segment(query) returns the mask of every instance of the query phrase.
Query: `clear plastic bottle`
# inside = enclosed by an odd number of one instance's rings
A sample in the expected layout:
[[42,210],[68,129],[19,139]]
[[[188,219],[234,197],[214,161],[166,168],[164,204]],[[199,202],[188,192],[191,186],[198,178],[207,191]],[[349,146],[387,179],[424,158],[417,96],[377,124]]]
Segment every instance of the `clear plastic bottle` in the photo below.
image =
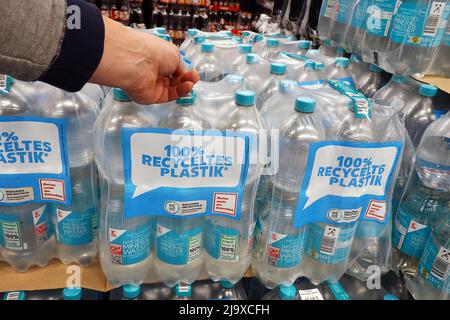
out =
[[214,54],[215,46],[211,43],[201,43],[201,54],[197,60],[193,62],[193,68],[199,73],[201,81],[212,82],[220,81],[225,75],[224,71],[219,69],[219,63]]
[[238,74],[243,76],[245,80],[245,86],[255,92],[259,92],[262,88],[267,80],[270,76],[270,70],[269,63],[260,56],[256,54],[246,54],[246,63],[238,72]]
[[[169,287],[172,287],[179,283],[191,284],[198,278],[202,270],[203,256],[204,218],[200,217],[172,218],[174,217],[158,217],[156,221],[156,229],[155,242],[156,246],[155,255],[155,263],[157,272],[159,276],[159,280]],[[195,98],[196,93],[192,92],[190,96],[183,98],[177,100],[173,110],[168,113],[160,122],[158,127],[179,130],[208,130],[210,125],[198,118],[194,110]]]
[[304,71],[298,74],[297,82],[299,86],[309,89],[313,89],[313,90],[322,88],[325,82],[324,65],[323,63],[318,63],[308,59],[304,66]]
[[369,72],[365,74],[367,75],[364,77],[359,79],[359,85],[357,89],[362,93],[368,98],[372,98],[374,94],[378,91],[381,86],[382,82],[382,69],[377,66],[373,64],[370,64],[368,70],[369,68]]
[[448,78],[450,77],[450,18],[445,32],[445,34],[441,40],[440,46],[439,46],[437,51],[434,56],[434,58],[428,71],[429,74],[437,75],[442,76]]
[[318,23],[318,31],[319,37],[322,41],[330,39],[330,36],[331,26],[333,23],[334,18],[335,4],[338,0],[323,0],[321,8]]
[[331,41],[329,40],[323,40],[322,44],[319,48],[320,53],[325,56],[330,57],[335,57],[336,55],[336,48],[331,45]]
[[[286,285],[293,284],[300,274],[300,268],[307,237],[307,226],[299,228],[294,227],[294,218],[301,186],[301,181],[305,173],[309,147],[310,143],[321,141],[325,138],[324,132],[314,113],[316,106],[316,102],[313,98],[305,97],[298,97],[295,102],[295,109],[296,113],[285,121],[280,132],[279,168],[274,178],[273,188],[267,190],[266,198],[271,199],[271,206],[263,209],[269,211],[262,214],[259,220],[262,235],[257,242],[257,248],[253,257],[252,268],[258,277],[266,287],[271,288],[281,284]],[[261,245],[263,249],[259,250]]]
[[349,69],[353,79],[355,80],[356,88],[359,88],[363,86],[369,72],[368,67],[369,69],[369,64],[363,62],[360,56],[356,54],[353,53],[350,58],[350,64]]
[[89,265],[97,254],[98,248],[98,236],[97,229],[98,223],[97,200],[97,179],[93,147],[88,141],[92,141],[94,124],[99,111],[97,106],[84,95],[59,91],[59,94],[53,96],[43,113],[44,117],[65,119],[67,123],[67,136],[70,170],[70,177],[72,192],[72,202],[70,206],[56,204],[51,206],[51,217],[55,226],[56,242],[56,254],[61,261],[66,264],[75,262],[83,266]]
[[193,40],[193,45],[186,49],[185,58],[191,63],[198,58],[201,52],[201,44],[205,42],[206,41],[206,37],[202,36],[195,36]]
[[330,27],[330,35],[329,39],[338,47],[343,47],[346,33],[347,29],[351,22],[351,18],[353,13],[354,5],[355,0],[337,0],[335,14]]
[[412,86],[408,82],[407,76],[402,76],[394,74],[389,82],[375,93],[372,97],[375,103],[395,108],[396,111],[400,111],[410,99],[410,95],[412,90]]
[[242,44],[240,45],[239,46],[239,54],[236,59],[233,60],[231,64],[232,64],[232,68],[234,73],[246,63],[246,55],[252,53],[252,51],[253,47],[249,44]]
[[278,91],[280,81],[285,80],[287,72],[287,68],[286,64],[282,63],[272,62],[270,65],[270,71],[271,75],[270,78],[265,81],[264,80],[265,84],[261,90],[257,93],[256,104],[256,109],[260,110],[265,102],[276,92]]
[[260,134],[266,127],[265,123],[255,106],[255,93],[247,90],[237,90],[236,95],[236,109],[225,119],[220,129],[246,133],[252,136],[252,142],[250,148],[249,167],[244,189],[240,216],[240,220],[236,220],[218,216],[208,217],[205,244],[207,254],[205,258],[207,272],[213,281],[226,280],[234,284],[240,280],[249,266],[253,239],[253,230],[255,225],[254,214],[254,209],[256,190],[262,170],[262,165],[260,161],[261,147]]
[[346,53],[345,49],[341,47],[337,47],[336,50],[336,57],[345,57]]
[[154,120],[149,117],[142,106],[133,103],[122,89],[113,89],[113,94],[105,104],[95,124],[94,137],[94,145],[97,165],[99,172],[101,191],[100,247],[100,262],[107,279],[115,286],[119,286],[127,284],[140,284],[145,278],[151,267],[151,258],[153,219],[148,216],[143,216],[127,218],[124,211],[124,172],[122,156],[122,128],[146,128],[155,126]]
[[307,51],[311,48],[311,41],[307,40],[302,40],[298,41],[298,51],[296,53],[299,55],[306,55]]
[[359,55],[361,54],[361,47],[363,40],[363,36],[366,28],[367,22],[367,9],[372,0],[357,0],[353,2],[353,12],[351,22],[348,27],[345,36],[344,43],[344,47],[348,52],[352,52]]
[[188,51],[194,44],[194,38],[198,35],[199,31],[198,29],[188,29],[186,38],[180,46],[180,54],[184,56],[185,56]]
[[295,286],[293,285],[286,286],[282,285],[281,284],[278,288],[270,291],[261,299],[264,300],[298,300],[297,295],[297,290]]
[[276,58],[280,49],[280,44],[279,39],[268,38],[266,42],[266,47],[262,53],[261,54],[262,58],[263,58],[270,61],[271,60]]
[[192,293],[193,299],[198,300],[247,300],[247,295],[241,281],[235,284],[225,281],[213,282],[209,280],[205,281],[198,281],[193,285],[192,289]]
[[338,57],[328,73],[328,78],[330,79],[342,81],[354,87],[356,86],[355,82],[349,70],[349,68],[350,62],[348,58],[340,57]]

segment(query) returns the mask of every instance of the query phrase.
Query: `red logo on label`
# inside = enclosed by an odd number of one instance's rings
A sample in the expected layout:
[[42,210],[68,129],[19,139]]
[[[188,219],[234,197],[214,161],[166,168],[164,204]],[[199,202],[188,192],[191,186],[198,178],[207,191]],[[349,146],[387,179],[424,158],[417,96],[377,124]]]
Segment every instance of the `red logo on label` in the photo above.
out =
[[112,255],[121,256],[122,254],[122,246],[120,245],[115,245],[111,244],[110,247],[110,252]]

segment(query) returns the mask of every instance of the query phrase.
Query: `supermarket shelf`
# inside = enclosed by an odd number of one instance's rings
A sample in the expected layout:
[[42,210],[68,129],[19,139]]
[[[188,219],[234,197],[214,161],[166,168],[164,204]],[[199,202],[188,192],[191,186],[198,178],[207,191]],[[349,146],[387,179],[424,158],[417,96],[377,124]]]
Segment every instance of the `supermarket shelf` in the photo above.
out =
[[[54,259],[44,268],[34,266],[26,272],[22,273],[17,272],[4,262],[0,263],[0,272],[1,276],[0,287],[0,292],[15,291],[21,290],[26,291],[57,289],[63,288],[67,286],[67,281],[71,274],[72,273],[67,273],[68,267],[60,262],[59,260]],[[81,274],[81,286],[84,288],[103,292],[105,291],[107,282],[100,266],[98,259],[97,258],[89,268],[80,268]]]
[[450,94],[450,78],[445,78],[436,76],[432,76],[430,75],[428,76],[423,77],[425,78],[418,79],[416,80],[434,85],[443,91],[449,94]]
[[212,5],[208,8],[212,11],[219,11],[234,12],[238,12],[240,11],[240,7],[236,6],[226,6]]

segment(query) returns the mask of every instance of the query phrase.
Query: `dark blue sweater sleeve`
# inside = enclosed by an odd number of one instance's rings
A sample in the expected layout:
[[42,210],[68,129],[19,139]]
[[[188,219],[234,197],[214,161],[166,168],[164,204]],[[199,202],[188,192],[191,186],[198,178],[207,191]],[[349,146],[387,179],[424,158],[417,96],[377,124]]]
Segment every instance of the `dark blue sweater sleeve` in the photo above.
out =
[[99,64],[103,54],[105,33],[105,29],[100,10],[98,8],[84,0],[67,0],[67,8],[65,30],[63,37],[60,41],[60,48],[48,70],[41,76],[39,80],[68,91],[73,92],[79,91],[91,77]]

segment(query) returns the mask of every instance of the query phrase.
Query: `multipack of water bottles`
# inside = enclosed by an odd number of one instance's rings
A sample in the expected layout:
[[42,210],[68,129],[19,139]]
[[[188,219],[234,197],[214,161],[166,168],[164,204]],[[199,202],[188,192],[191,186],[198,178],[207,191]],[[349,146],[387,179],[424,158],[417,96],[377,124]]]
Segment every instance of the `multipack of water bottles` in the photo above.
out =
[[388,72],[395,74],[409,74],[417,76],[422,76],[426,74],[434,74],[448,77],[450,73],[449,57],[450,51],[450,25],[449,21],[450,9],[450,1],[418,0],[324,0],[320,14],[318,30],[321,39],[330,41],[335,46],[343,50],[361,55],[364,61],[376,64]]

